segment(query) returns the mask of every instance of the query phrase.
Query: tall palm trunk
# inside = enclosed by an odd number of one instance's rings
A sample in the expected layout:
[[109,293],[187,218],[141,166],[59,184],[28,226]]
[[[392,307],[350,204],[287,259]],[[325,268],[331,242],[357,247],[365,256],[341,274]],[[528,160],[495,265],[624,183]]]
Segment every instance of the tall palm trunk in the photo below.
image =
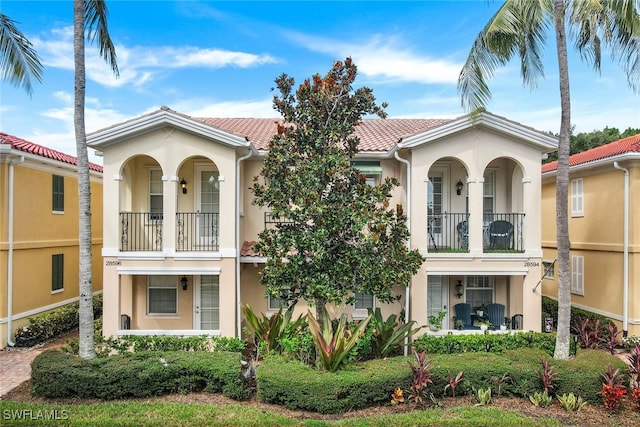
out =
[[85,0],[74,0],[74,66],[75,73],[74,102],[74,124],[76,143],[78,178],[79,210],[79,339],[79,356],[85,359],[95,358],[94,339],[94,330],[92,270],[92,250],[91,219],[91,202],[88,153],[86,142],[85,117],[85,20]]
[[571,120],[569,79],[565,25],[565,6],[563,0],[554,0],[554,16],[559,74],[559,84],[561,104],[561,116],[556,183],[556,214],[558,273],[558,319],[556,343],[554,358],[559,359],[568,359],[570,344],[570,313],[571,309],[569,252],[570,248],[568,220],[568,201],[569,169],[570,137]]

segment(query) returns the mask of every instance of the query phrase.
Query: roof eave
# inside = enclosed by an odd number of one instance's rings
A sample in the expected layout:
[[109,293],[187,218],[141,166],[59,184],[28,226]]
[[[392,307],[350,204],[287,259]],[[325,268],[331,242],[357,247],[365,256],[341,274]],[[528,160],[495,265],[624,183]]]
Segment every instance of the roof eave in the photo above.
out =
[[234,135],[203,123],[173,112],[169,110],[161,109],[151,114],[139,117],[87,135],[87,145],[93,148],[102,150],[105,147],[116,144],[130,137],[148,132],[162,127],[168,125],[174,126],[185,131],[228,145],[235,148],[247,148],[251,144],[242,136]]
[[[640,161],[640,152],[627,152],[616,155],[583,163],[569,167],[570,172],[576,172],[601,166],[609,164],[613,164],[613,162],[636,160]],[[557,175],[557,168],[550,171],[544,172],[542,174],[543,177],[549,177]]]
[[547,134],[486,112],[483,112],[475,116],[466,115],[449,122],[426,131],[403,139],[402,141],[398,143],[399,148],[412,148],[428,142],[443,138],[470,128],[475,126],[482,125],[508,135],[513,136],[537,147],[543,152],[551,152],[557,149],[558,139]]

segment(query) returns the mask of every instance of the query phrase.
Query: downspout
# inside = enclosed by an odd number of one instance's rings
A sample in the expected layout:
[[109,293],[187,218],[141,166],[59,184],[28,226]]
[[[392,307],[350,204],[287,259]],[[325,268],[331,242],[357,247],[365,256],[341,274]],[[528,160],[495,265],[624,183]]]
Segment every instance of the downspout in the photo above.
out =
[[[409,234],[407,241],[407,246],[410,251],[411,249],[411,223],[410,219],[411,215],[411,163],[407,160],[399,156],[397,146],[394,152],[394,156],[397,160],[406,165],[407,196],[406,200],[407,210],[407,226]],[[410,312],[410,282],[405,291],[405,324],[409,324]],[[404,356],[408,356],[408,337],[405,337]]]
[[14,165],[24,163],[24,156],[20,155],[17,160],[9,160],[8,193],[8,237],[7,282],[7,345],[12,347],[16,345],[13,341],[12,311],[13,293],[13,232],[14,194]]
[[629,285],[628,268],[629,224],[629,193],[630,189],[629,170],[620,166],[616,160],[613,164],[613,167],[624,172],[624,197],[623,230],[624,237],[623,238],[623,317],[623,336],[625,339],[628,335],[628,291]]
[[241,322],[242,322],[241,309],[241,293],[240,270],[240,255],[242,244],[240,241],[240,166],[241,162],[249,158],[257,152],[253,145],[251,145],[247,154],[237,159],[236,170],[236,187],[235,191],[236,209],[236,228],[235,232],[236,248],[236,299],[237,303],[236,312],[237,336],[241,340],[242,329]]

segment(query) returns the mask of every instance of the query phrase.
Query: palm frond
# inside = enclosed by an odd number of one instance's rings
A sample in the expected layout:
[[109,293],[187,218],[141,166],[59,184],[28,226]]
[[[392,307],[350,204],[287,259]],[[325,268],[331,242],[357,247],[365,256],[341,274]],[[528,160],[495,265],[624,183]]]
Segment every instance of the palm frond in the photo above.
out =
[[117,64],[115,47],[111,39],[108,29],[107,21],[108,11],[106,4],[104,0],[85,0],[85,28],[87,31],[87,37],[89,41],[93,42],[97,39],[100,54],[111,68],[115,75],[119,77],[119,72]]
[[40,59],[32,44],[16,26],[16,22],[4,14],[0,14],[0,67],[3,79],[8,81],[15,86],[22,86],[31,96],[33,89],[32,80],[42,81],[42,67]]

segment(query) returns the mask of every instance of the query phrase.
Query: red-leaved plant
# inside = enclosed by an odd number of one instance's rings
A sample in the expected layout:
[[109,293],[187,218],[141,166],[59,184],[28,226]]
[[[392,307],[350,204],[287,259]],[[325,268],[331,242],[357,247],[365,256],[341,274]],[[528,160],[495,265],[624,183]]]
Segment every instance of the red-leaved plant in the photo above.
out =
[[447,390],[449,388],[450,388],[452,392],[452,397],[455,397],[455,390],[458,385],[462,382],[463,378],[463,371],[460,371],[454,378],[449,372],[448,382],[449,383],[445,385],[444,390],[445,395]]
[[549,361],[540,358],[541,366],[542,364],[542,369],[539,374],[543,384],[544,392],[549,394],[551,389],[554,387],[555,376],[554,367],[549,364]]
[[601,375],[605,381],[599,394],[602,396],[604,405],[607,410],[612,411],[618,407],[627,393],[627,389],[618,383],[620,372],[619,374],[619,369],[614,369],[611,364],[609,364],[606,372]]
[[413,378],[412,383],[408,391],[408,399],[417,404],[422,404],[428,398],[427,390],[428,384],[432,383],[430,371],[432,367],[432,362],[426,359],[426,351],[419,353],[413,348],[413,352],[416,362],[414,363],[409,363],[413,372]]

